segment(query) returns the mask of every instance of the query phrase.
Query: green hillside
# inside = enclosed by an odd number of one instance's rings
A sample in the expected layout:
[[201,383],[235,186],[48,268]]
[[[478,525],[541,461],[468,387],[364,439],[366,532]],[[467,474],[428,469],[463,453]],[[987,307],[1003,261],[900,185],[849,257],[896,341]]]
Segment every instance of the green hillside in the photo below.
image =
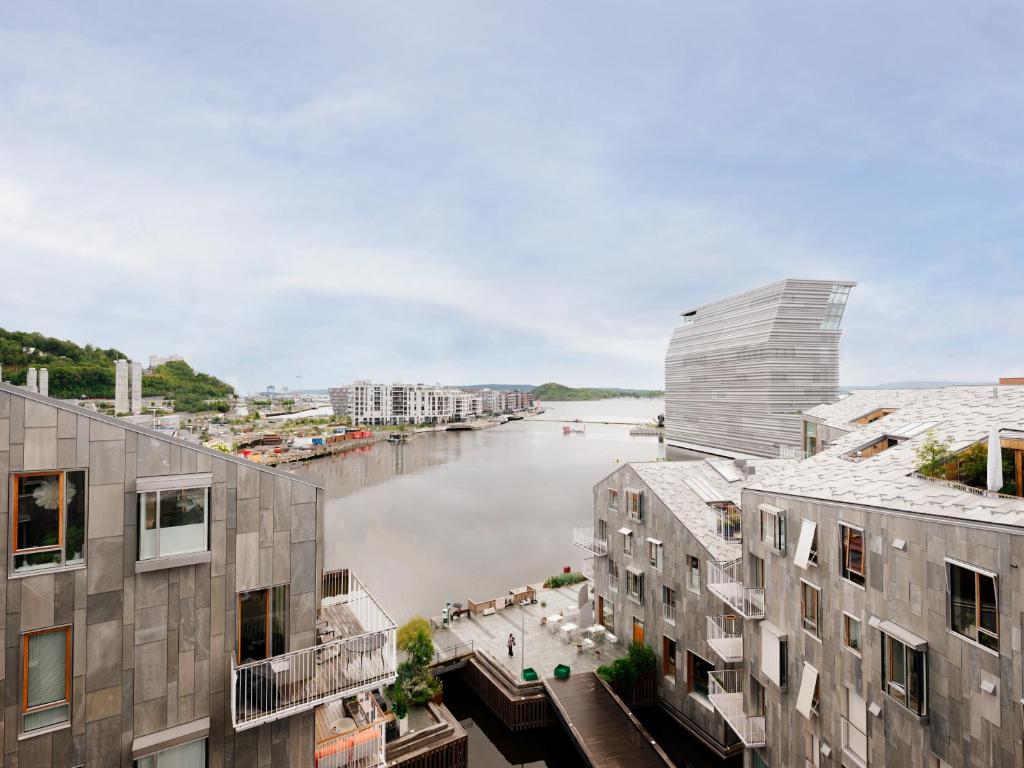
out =
[[[117,349],[104,349],[90,345],[80,346],[70,341],[48,337],[38,333],[10,331],[0,328],[0,363],[4,380],[17,385],[25,385],[28,367],[46,367],[49,372],[49,396],[61,399],[84,398],[114,398],[115,360],[128,357]],[[231,386],[207,374],[196,372],[185,362],[173,361],[160,366],[143,378],[143,396],[162,395],[174,401],[176,411],[200,410],[205,400],[232,397],[234,392]]]
[[562,401],[571,400],[595,400],[628,397],[635,398],[657,398],[662,397],[664,393],[659,390],[638,390],[611,388],[573,388],[553,382],[540,385],[532,390],[532,394],[540,400]]

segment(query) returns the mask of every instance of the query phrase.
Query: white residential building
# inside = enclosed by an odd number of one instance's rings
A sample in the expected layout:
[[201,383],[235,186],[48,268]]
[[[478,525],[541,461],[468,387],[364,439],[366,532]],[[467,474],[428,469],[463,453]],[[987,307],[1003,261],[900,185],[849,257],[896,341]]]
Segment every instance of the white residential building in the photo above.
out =
[[120,415],[129,413],[130,386],[129,363],[127,359],[120,359],[115,362],[115,413]]
[[130,380],[130,412],[133,416],[142,414],[142,363],[133,361],[130,365],[131,382]]
[[483,399],[479,394],[439,385],[409,384],[396,383],[392,384],[375,383],[368,380],[359,380],[351,384],[329,390],[332,408],[336,416],[348,416],[354,424],[382,425],[438,423],[475,418],[483,412]]

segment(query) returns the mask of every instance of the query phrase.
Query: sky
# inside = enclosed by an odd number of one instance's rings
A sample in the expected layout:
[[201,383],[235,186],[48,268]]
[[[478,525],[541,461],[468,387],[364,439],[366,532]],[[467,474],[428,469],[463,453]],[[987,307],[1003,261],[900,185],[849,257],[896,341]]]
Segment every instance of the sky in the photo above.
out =
[[840,379],[845,385],[917,380],[987,381],[1024,373],[1024,9],[1020,2],[765,2],[758,0],[443,2],[60,2],[0,0],[0,325],[121,349],[137,359],[174,352],[248,393],[268,386],[326,387],[359,378],[453,383],[530,383],[661,388],[665,347],[681,310],[785,277],[856,279],[844,322]]

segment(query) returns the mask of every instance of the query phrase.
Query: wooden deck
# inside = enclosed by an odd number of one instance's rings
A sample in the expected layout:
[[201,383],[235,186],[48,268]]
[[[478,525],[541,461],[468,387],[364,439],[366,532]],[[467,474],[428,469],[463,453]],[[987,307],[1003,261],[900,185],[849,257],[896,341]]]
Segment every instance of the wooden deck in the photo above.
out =
[[673,764],[654,743],[646,731],[595,674],[573,674],[568,680],[546,679],[544,684],[557,715],[566,727],[581,753],[591,768],[674,768]]

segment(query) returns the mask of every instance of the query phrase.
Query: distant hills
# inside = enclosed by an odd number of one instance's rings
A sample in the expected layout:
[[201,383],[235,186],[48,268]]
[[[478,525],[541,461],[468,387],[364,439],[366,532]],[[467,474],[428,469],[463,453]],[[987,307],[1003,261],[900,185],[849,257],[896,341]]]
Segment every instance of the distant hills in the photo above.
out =
[[[113,398],[115,386],[115,360],[128,357],[118,350],[78,344],[32,332],[8,331],[0,328],[0,363],[4,380],[17,385],[25,385],[28,367],[46,367],[49,372],[49,396],[60,399],[91,398]],[[201,411],[208,400],[231,398],[235,393],[231,386],[213,376],[195,371],[185,361],[171,361],[156,368],[143,377],[143,396],[162,396],[173,401],[177,411]]]
[[572,388],[558,383],[550,382],[535,387],[531,390],[535,397],[541,400],[560,401],[573,401],[596,400],[629,397],[630,398],[660,398],[665,394],[659,390],[645,390],[610,388]]

